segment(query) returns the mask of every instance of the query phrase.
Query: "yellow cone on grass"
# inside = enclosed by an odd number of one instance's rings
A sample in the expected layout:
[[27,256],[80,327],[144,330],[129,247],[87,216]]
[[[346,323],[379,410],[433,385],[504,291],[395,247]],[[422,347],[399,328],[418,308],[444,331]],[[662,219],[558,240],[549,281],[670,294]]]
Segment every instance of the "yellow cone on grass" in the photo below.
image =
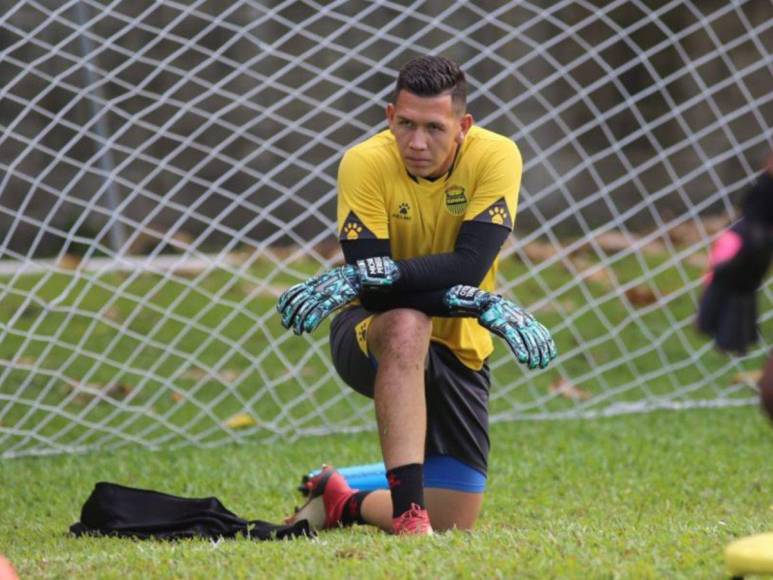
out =
[[725,553],[725,558],[728,571],[732,576],[740,576],[750,574],[773,574],[773,533],[764,533],[738,539],[727,546]]

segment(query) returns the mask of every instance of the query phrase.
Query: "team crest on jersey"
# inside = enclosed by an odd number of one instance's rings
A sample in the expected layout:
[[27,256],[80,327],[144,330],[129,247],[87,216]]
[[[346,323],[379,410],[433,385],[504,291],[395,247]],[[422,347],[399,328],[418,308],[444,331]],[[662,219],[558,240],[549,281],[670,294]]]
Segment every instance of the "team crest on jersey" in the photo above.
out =
[[350,211],[340,230],[339,239],[343,241],[344,240],[375,239],[376,237],[363,223],[353,211]]
[[458,216],[464,214],[467,208],[469,201],[466,195],[466,191],[464,187],[459,185],[451,185],[445,189],[445,205],[447,210],[453,215]]

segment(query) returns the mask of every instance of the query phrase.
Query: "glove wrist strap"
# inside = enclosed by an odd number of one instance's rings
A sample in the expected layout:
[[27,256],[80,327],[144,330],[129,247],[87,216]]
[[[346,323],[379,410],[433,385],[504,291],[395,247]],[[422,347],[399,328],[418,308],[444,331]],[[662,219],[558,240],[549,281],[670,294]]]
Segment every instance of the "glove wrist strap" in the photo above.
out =
[[400,277],[400,271],[398,266],[390,257],[373,257],[356,261],[359,277],[362,287],[375,289],[388,287],[393,285]]

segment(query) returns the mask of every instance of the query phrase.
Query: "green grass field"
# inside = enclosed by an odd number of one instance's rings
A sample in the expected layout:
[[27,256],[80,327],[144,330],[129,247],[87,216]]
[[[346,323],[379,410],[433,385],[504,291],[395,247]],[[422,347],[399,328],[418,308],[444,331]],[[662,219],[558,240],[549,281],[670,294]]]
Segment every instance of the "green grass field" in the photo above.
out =
[[773,482],[769,474],[773,430],[755,408],[661,412],[587,421],[517,422],[493,426],[493,447],[488,495],[475,533],[454,532],[427,538],[395,538],[366,527],[322,533],[317,540],[254,543],[247,540],[172,543],[69,537],[67,527],[78,519],[80,507],[96,481],[107,480],[189,496],[217,495],[231,510],[245,517],[279,521],[301,497],[293,490],[301,473],[327,459],[342,465],[369,462],[377,458],[375,438],[372,434],[310,438],[291,444],[225,446],[215,449],[187,448],[170,453],[127,448],[116,452],[9,460],[0,464],[0,552],[12,560],[22,578],[72,578],[393,577],[723,578],[723,546],[737,537],[773,529]]
[[[274,299],[254,284],[266,278],[280,287],[296,280],[284,274],[271,279],[267,263],[258,261],[242,278],[217,270],[202,276],[165,277],[146,273],[75,277],[69,273],[0,279],[0,449],[16,454],[67,450],[67,446],[103,448],[93,453],[7,459],[0,462],[0,549],[25,577],[404,577],[723,577],[723,546],[739,536],[773,529],[773,489],[768,462],[773,432],[754,408],[665,412],[592,420],[497,423],[492,429],[493,448],[487,501],[476,533],[450,533],[427,539],[397,539],[366,527],[324,533],[317,540],[258,544],[248,541],[157,543],[107,539],[74,539],[66,534],[96,481],[107,480],[189,496],[217,495],[227,507],[244,517],[280,521],[301,498],[293,491],[301,474],[325,461],[345,465],[375,462],[378,448],[374,433],[291,439],[324,428],[362,428],[371,421],[371,413],[352,413],[368,402],[340,397],[340,385],[326,372],[325,328],[310,342],[286,338],[273,311]],[[512,292],[529,305],[551,290],[563,291],[536,314],[556,333],[562,372],[590,379],[580,384],[600,411],[609,403],[659,398],[675,403],[714,399],[737,380],[726,356],[711,351],[689,325],[696,305],[683,284],[701,273],[697,266],[670,264],[664,254],[638,260],[631,256],[607,264],[615,284],[582,280],[559,268],[542,271],[538,284],[516,260],[503,260],[502,276],[517,283]],[[492,415],[504,417],[516,407],[522,414],[571,411],[576,402],[548,394],[548,385],[559,376],[555,367],[525,380],[520,388],[504,388],[522,373],[500,346],[493,366]],[[643,279],[650,291],[664,298],[660,306],[630,304],[620,288]],[[186,440],[207,445],[239,438],[247,443],[213,448],[190,447],[154,452],[129,444],[132,439],[163,447]],[[237,432],[224,429],[223,421],[246,408],[257,423]],[[742,360],[741,370],[759,369],[760,355]],[[605,399],[612,387],[629,384],[636,386]],[[753,394],[743,384],[733,392],[743,400]],[[315,263],[297,264],[305,274],[315,271]]]

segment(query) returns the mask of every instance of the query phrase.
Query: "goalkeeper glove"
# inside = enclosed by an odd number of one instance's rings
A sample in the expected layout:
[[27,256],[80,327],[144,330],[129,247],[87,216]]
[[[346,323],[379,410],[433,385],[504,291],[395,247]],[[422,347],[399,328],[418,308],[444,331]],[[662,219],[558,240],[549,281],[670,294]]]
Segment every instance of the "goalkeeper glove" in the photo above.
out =
[[281,315],[281,323],[286,329],[292,327],[295,334],[299,335],[305,332],[311,332],[317,328],[322,321],[334,311],[342,307],[358,297],[362,289],[386,289],[399,280],[400,272],[396,263],[390,257],[375,257],[356,261],[354,265],[347,265],[335,268],[325,273],[293,286],[280,295],[276,308]]
[[458,284],[446,292],[444,299],[445,303],[453,314],[467,315],[477,317],[479,323],[485,328],[504,339],[520,363],[527,363],[529,368],[545,368],[557,355],[556,346],[548,330],[530,314],[510,301],[498,295],[487,292],[475,287]]

